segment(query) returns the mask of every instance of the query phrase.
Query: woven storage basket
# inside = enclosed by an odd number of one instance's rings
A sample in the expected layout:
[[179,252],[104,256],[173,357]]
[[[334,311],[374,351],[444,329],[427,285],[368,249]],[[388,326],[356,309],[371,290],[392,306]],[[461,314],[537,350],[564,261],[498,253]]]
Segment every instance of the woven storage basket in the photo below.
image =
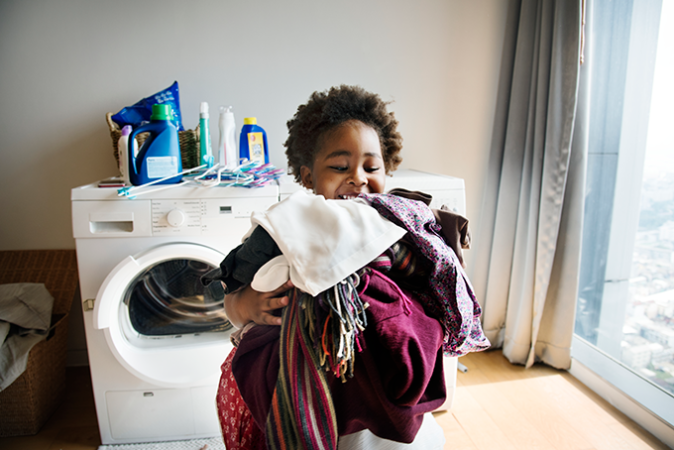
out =
[[29,250],[27,251],[0,251],[0,284],[13,283],[43,283],[54,299],[52,318],[52,328],[47,338],[33,347],[29,354],[26,370],[7,388],[0,392],[0,436],[14,436],[36,434],[56,409],[62,400],[65,392],[66,375],[65,371],[69,314],[72,300],[77,290],[78,278],[75,250]]
[[[187,130],[179,132],[179,140],[183,170],[189,169],[199,165],[199,127],[197,126],[196,130]],[[121,129],[112,119],[112,113],[106,113],[106,119],[110,132],[112,140],[114,157],[119,165],[118,147],[117,149],[118,140],[121,136]],[[138,146],[140,147],[147,137],[149,133],[141,133],[137,135]]]

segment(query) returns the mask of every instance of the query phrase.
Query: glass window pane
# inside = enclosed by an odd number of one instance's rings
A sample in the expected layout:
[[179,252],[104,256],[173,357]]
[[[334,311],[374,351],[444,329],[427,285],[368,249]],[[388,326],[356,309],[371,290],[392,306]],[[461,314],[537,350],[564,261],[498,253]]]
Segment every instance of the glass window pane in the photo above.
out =
[[665,0],[612,2],[605,0],[596,0],[591,3],[591,85],[589,143],[583,240],[573,355],[577,360],[664,420],[674,425],[674,141],[671,137],[671,128],[674,123],[674,17],[674,2]]
[[667,391],[674,394],[674,141],[671,134],[671,128],[674,121],[674,32],[673,5],[671,1],[663,3],[662,22],[660,27],[644,166],[644,171],[638,229],[634,249],[623,340],[621,344],[622,362]]

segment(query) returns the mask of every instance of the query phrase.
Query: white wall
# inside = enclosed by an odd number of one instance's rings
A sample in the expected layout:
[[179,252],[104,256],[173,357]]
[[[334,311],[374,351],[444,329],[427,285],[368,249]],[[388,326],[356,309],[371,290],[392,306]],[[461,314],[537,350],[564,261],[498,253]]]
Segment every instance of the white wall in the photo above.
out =
[[[105,116],[169,86],[175,79],[180,83],[182,112],[186,128],[197,126],[200,101],[207,101],[216,112],[219,105],[233,105],[239,128],[244,116],[254,115],[268,133],[272,164],[286,167],[283,143],[287,135],[285,123],[314,90],[323,90],[338,84],[358,84],[392,102],[404,139],[403,166],[462,177],[466,180],[468,217],[477,222],[491,133],[506,7],[502,0],[371,0],[330,2],[322,0],[256,1],[243,2],[207,0],[185,2],[160,0],[108,1],[76,0],[43,1],[0,0],[0,185],[1,191],[0,250],[74,248],[70,215],[70,189],[117,173]],[[217,143],[217,131],[212,127],[213,140]]]

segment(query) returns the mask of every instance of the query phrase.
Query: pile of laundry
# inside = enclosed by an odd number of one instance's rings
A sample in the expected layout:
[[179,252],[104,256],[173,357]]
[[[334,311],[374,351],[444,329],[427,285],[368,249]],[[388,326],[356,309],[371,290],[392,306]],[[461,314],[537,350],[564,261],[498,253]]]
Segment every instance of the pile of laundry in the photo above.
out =
[[26,369],[29,352],[34,346],[47,337],[50,330],[54,299],[44,285],[40,283],[15,283],[0,285],[0,392],[10,386]]

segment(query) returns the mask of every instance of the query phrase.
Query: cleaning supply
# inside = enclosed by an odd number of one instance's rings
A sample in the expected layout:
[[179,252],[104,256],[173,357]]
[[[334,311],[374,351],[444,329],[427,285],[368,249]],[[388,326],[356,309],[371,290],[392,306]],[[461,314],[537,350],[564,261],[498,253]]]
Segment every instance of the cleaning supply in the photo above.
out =
[[171,86],[148,97],[142,99],[133,105],[124,108],[110,118],[121,127],[128,125],[135,127],[140,126],[149,122],[152,112],[152,106],[155,104],[167,104],[171,106],[171,120],[178,129],[178,131],[184,131],[180,109],[180,99],[178,82],[176,80]]
[[209,168],[213,166],[214,160],[212,153],[210,132],[209,123],[209,107],[207,102],[201,102],[200,107],[200,119],[199,123],[200,133],[200,164],[206,164]]
[[[125,186],[131,185],[129,174],[129,159],[128,155],[129,141],[128,136],[132,133],[132,128],[129,124],[122,128],[120,137],[118,141],[118,159],[121,178]],[[137,156],[138,150],[137,140],[133,140],[132,150],[134,157]]]
[[[151,123],[135,128],[128,136],[127,150],[129,162],[129,178],[134,187],[152,182],[159,184],[168,184],[179,183],[182,179],[182,166],[178,130],[171,120],[172,115],[171,106],[167,104],[154,104],[152,110]],[[136,135],[147,131],[149,135],[139,150],[136,156],[131,145],[135,140]]]
[[232,170],[238,166],[238,161],[235,134],[235,121],[231,106],[228,107],[220,106],[219,129],[220,133],[218,149],[218,162],[221,168],[228,170]]
[[258,126],[256,117],[248,117],[244,119],[244,124],[241,131],[240,138],[239,155],[241,159],[247,159],[250,161],[256,161],[262,163],[269,163],[268,147],[267,142],[267,136],[265,131],[262,127]]

